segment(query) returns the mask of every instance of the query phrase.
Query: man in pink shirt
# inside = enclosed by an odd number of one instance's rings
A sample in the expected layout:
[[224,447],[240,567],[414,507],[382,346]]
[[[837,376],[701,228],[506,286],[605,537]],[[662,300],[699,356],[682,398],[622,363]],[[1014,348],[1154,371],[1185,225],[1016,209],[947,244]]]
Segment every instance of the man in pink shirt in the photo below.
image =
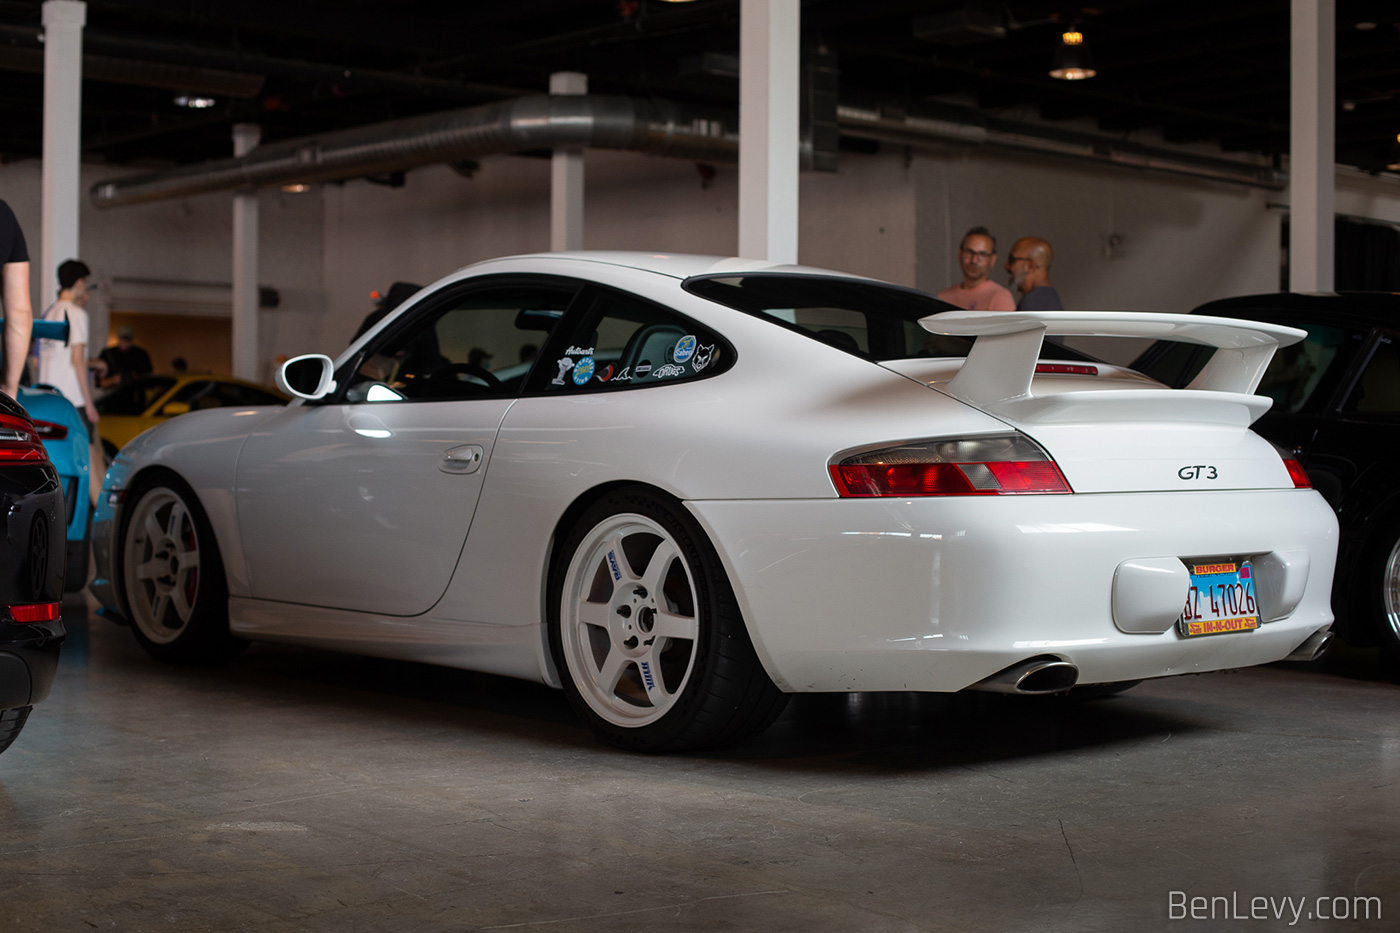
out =
[[958,258],[964,277],[960,283],[937,293],[939,299],[965,309],[974,310],[1015,311],[1017,303],[1008,289],[991,281],[989,277],[996,264],[996,240],[985,227],[977,226],[969,230],[962,239],[958,253]]

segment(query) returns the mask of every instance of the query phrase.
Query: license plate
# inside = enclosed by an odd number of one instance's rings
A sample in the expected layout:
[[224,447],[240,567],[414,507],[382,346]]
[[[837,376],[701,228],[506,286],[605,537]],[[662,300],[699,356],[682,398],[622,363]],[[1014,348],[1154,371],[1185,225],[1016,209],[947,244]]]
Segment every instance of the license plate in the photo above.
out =
[[1252,570],[1249,561],[1227,562],[1187,563],[1191,582],[1183,614],[1178,624],[1181,636],[1190,637],[1248,631],[1258,628],[1259,622]]

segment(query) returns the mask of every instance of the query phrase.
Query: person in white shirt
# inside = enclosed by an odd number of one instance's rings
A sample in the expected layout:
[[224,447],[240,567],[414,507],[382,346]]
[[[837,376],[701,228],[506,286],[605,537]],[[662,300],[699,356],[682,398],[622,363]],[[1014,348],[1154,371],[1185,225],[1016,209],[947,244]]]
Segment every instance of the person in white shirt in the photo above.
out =
[[83,415],[91,440],[99,417],[93,401],[88,375],[87,349],[89,340],[89,322],[85,308],[88,298],[87,277],[91,274],[89,269],[81,260],[71,259],[58,266],[59,298],[42,315],[43,320],[69,322],[68,342],[48,339],[39,340],[38,382],[51,385],[65,396]]

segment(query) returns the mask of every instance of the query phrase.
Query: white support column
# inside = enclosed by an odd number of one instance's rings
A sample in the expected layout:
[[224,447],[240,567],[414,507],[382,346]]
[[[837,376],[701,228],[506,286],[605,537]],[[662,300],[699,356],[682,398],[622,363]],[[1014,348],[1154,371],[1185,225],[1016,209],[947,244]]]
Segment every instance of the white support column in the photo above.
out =
[[[232,297],[232,373],[235,377],[260,382],[258,327],[258,250],[259,240],[258,195],[255,188],[235,192],[233,199]],[[260,140],[260,127],[253,124],[238,124],[233,127],[234,156],[245,155],[257,146]]]
[[741,0],[740,49],[739,255],[744,257],[796,264],[798,257],[798,208],[800,71],[800,0]]
[[44,99],[41,195],[40,300],[38,311],[49,306],[57,296],[56,271],[59,264],[70,258],[79,258],[82,44],[86,5],[78,0],[45,0],[42,7],[42,21],[44,28]]
[[1290,198],[1289,237],[1289,288],[1296,292],[1332,291],[1334,287],[1335,88],[1335,0],[1291,0],[1291,115],[1289,176]]
[[[583,248],[584,220],[584,151],[580,149],[555,150],[552,155],[551,176],[551,228],[550,251],[578,250]],[[549,92],[553,95],[583,95],[587,93],[587,75],[575,72],[557,72],[550,75]]]

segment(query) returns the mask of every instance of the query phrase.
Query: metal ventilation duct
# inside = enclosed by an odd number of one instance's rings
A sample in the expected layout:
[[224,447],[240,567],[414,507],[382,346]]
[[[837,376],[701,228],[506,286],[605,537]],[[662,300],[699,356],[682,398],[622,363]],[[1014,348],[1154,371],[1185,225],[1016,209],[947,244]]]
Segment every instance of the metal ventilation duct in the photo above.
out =
[[93,202],[100,208],[117,207],[238,188],[333,181],[505,153],[534,150],[596,148],[629,150],[708,161],[736,161],[738,137],[725,129],[727,121],[685,110],[671,103],[610,96],[535,95],[482,106],[403,119],[258,147],[247,155],[158,172],[99,182],[90,189]]
[[[534,95],[471,108],[426,115],[261,146],[244,156],[100,182],[91,187],[92,201],[100,208],[117,207],[232,189],[341,180],[506,153],[536,150],[598,148],[636,151],[711,162],[736,162],[739,142],[732,115],[688,110],[672,103],[611,96]],[[1287,175],[1269,166],[1131,144],[1096,136],[1004,121],[945,120],[914,116],[887,117],[876,111],[840,105],[834,117],[841,135],[914,146],[948,143],[1002,148],[1275,189],[1284,187]],[[835,169],[815,158],[810,137],[801,146],[804,167]]]

